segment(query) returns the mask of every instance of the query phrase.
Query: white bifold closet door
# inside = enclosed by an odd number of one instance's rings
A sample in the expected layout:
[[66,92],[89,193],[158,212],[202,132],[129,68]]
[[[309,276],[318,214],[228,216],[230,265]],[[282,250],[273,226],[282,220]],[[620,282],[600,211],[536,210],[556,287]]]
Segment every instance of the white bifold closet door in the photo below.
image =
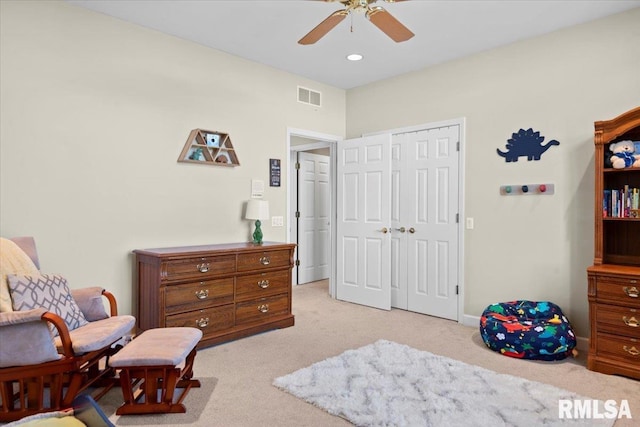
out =
[[390,284],[390,210],[391,136],[387,134],[338,142],[337,159],[337,244],[336,297],[342,300],[389,310],[391,297]]
[[458,210],[459,125],[393,135],[392,146],[392,188],[391,205],[392,251],[391,306],[450,319],[457,319],[458,303],[457,293],[458,277]]
[[454,125],[392,135],[381,135],[342,142],[338,144],[337,298],[357,303],[385,309],[395,307],[451,319],[457,319],[458,301],[457,291],[458,275],[459,125]]

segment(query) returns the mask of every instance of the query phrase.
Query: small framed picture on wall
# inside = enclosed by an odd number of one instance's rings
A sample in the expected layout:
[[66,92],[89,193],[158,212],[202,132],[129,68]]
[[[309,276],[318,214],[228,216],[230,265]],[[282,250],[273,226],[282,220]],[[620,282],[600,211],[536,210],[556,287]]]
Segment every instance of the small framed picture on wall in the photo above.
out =
[[270,187],[280,187],[281,183],[281,163],[280,159],[270,159]]

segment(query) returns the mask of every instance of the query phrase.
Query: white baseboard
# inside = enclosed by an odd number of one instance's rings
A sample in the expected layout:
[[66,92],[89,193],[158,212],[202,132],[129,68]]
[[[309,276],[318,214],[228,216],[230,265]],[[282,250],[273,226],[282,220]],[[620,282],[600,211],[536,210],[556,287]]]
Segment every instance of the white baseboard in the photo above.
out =
[[465,315],[467,314],[463,315],[462,324],[465,326],[473,327],[477,328],[479,327],[480,317],[478,316]]
[[[479,328],[480,317],[478,316],[467,315],[465,314],[462,320],[462,325],[470,327]],[[578,351],[587,353],[589,346],[589,338],[584,337],[576,336],[576,340],[577,342],[576,347]]]

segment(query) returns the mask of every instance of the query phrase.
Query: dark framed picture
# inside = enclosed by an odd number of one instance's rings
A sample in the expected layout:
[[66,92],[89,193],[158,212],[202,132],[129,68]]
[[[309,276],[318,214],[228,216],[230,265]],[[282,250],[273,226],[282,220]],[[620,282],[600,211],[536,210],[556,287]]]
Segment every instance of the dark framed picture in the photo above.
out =
[[270,187],[280,187],[281,183],[281,163],[280,159],[269,159],[270,167]]

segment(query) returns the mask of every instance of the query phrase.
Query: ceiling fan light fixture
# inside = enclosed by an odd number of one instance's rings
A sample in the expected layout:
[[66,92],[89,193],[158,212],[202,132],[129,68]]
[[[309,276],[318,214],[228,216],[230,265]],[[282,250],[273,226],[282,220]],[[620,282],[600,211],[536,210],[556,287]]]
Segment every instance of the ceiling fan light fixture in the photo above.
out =
[[353,53],[346,56],[346,59],[350,61],[359,61],[363,59],[363,55],[355,53]]
[[[326,2],[340,2],[345,8],[334,12],[302,38],[297,43],[304,45],[314,44],[340,23],[348,15],[353,16],[352,12],[363,13],[371,22],[388,36],[396,42],[402,42],[411,38],[415,35],[399,21],[383,8],[379,6],[371,6],[379,0],[323,0]],[[385,0],[386,2],[391,3],[399,2],[404,0]]]

